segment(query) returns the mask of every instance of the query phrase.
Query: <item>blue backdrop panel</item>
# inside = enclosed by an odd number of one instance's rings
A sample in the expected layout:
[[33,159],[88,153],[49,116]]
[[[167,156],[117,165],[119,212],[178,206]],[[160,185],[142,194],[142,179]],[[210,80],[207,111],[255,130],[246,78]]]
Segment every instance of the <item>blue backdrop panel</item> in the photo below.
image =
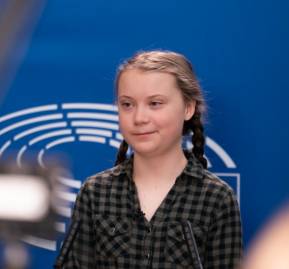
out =
[[117,65],[138,50],[161,49],[174,50],[184,54],[192,61],[208,102],[208,113],[206,127],[206,155],[209,161],[209,168],[233,187],[240,202],[243,222],[245,246],[268,217],[281,205],[287,201],[289,192],[289,179],[287,155],[288,143],[288,99],[289,81],[287,73],[289,69],[289,3],[285,1],[178,1],[104,1],[48,0],[45,5],[43,12],[34,31],[27,50],[18,67],[16,75],[1,103],[0,126],[0,161],[13,149],[15,153],[15,162],[21,165],[30,152],[40,165],[44,165],[51,154],[62,153],[69,162],[72,172],[71,178],[63,178],[59,181],[68,188],[68,195],[59,197],[68,202],[69,206],[58,210],[62,220],[54,224],[59,234],[59,241],[46,241],[42,238],[27,237],[23,239],[31,254],[31,268],[51,268],[63,237],[67,229],[67,224],[75,197],[83,180],[88,176],[113,165],[116,152],[121,139],[118,128],[118,121],[114,98],[113,81]]

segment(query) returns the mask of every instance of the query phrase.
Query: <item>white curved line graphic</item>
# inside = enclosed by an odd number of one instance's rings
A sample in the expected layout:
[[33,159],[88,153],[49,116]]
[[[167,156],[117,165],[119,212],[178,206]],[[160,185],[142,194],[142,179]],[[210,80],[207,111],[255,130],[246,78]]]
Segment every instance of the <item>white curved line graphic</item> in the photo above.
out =
[[[210,138],[207,135],[206,137],[206,145],[212,149],[218,156],[227,166],[229,168],[234,168],[237,166],[232,166],[232,164],[235,165],[234,163],[227,153],[217,144]],[[191,141],[186,141],[186,145],[187,149],[192,149],[193,145]],[[208,164],[208,168],[212,168],[212,164],[210,160],[206,155],[205,157],[207,160]]]
[[66,201],[73,202],[75,202],[76,198],[76,194],[67,192],[59,191],[56,192],[57,197],[58,197]]
[[58,123],[54,123],[43,125],[38,126],[34,128],[29,129],[20,133],[19,134],[14,136],[14,141],[16,141],[28,135],[41,131],[49,129],[58,128],[63,128],[67,126],[67,123],[65,122],[56,122]]
[[10,140],[5,143],[4,144],[0,149],[0,158],[4,152],[11,144],[11,140]]
[[64,233],[66,232],[66,224],[63,222],[55,222],[54,226],[56,231]]
[[105,144],[106,143],[106,139],[102,137],[90,136],[80,136],[79,139],[79,141],[94,142]]
[[73,142],[75,141],[75,137],[71,136],[69,137],[68,137],[56,140],[46,145],[45,148],[46,150],[56,146],[60,144],[66,143]]
[[77,128],[76,131],[77,134],[86,134],[99,135],[107,137],[112,137],[112,132],[110,131],[102,130],[98,129],[86,128]]
[[[187,150],[192,150],[193,146],[192,142],[190,141],[186,141],[185,146]],[[212,167],[212,164],[208,157],[204,154],[204,156],[207,161],[207,167],[210,168]]]
[[117,134],[115,135],[117,139],[121,140],[122,142],[123,138],[122,134],[118,132],[119,133],[115,133]]
[[20,150],[17,155],[17,163],[18,167],[21,167],[21,160],[24,153],[27,149],[27,147],[25,144]]
[[71,112],[73,113],[68,113],[67,116],[69,118],[76,118],[93,119],[98,119],[109,120],[118,122],[118,116],[116,115],[112,115],[101,113],[77,113]]
[[114,130],[118,130],[119,128],[118,124],[109,123],[94,121],[72,121],[71,124],[74,127],[98,127],[108,129]]
[[60,206],[56,206],[55,208],[58,214],[60,214],[62,216],[70,218],[72,214],[72,209],[68,207]]
[[20,127],[34,123],[48,120],[52,120],[64,118],[62,114],[51,114],[53,115],[49,115],[41,116],[37,117],[26,120],[21,121],[17,123],[10,125],[7,127],[1,130],[0,131],[0,136],[10,131],[19,127]]
[[206,157],[207,162],[207,166],[208,168],[212,168],[212,164],[208,157],[204,154],[205,159]]
[[112,105],[101,104],[89,103],[64,103],[66,104],[62,104],[62,109],[90,109],[101,110],[114,111],[118,111],[116,106]]
[[80,182],[82,181],[76,180],[75,180],[67,178],[62,177],[58,177],[58,181],[64,185],[70,187],[80,189],[82,183]]
[[115,148],[119,148],[121,143],[119,141],[112,139],[109,140],[109,145],[115,147]]
[[223,175],[225,177],[231,176],[236,177],[237,185],[237,189],[236,187],[237,193],[237,199],[239,203],[240,206],[240,186],[241,188],[240,183],[240,174],[238,173],[221,173],[215,172],[215,176],[216,175],[222,179]]
[[55,251],[57,247],[57,245],[56,241],[49,240],[36,237],[32,236],[27,236],[23,238],[22,237],[22,242],[23,241],[30,244],[38,247],[45,248],[45,249]]
[[2,122],[16,117],[39,112],[55,110],[57,109],[57,105],[46,105],[44,106],[40,106],[32,108],[22,110],[8,114],[4,116],[0,117],[0,122]]
[[43,149],[41,149],[37,157],[38,162],[41,167],[45,168],[45,166],[43,162],[43,158],[45,150]]
[[228,168],[236,168],[236,164],[234,162],[226,152],[223,148],[222,148],[215,142],[210,138],[208,137],[206,137],[206,142],[207,146],[214,150],[225,164]]
[[72,130],[66,129],[64,130],[56,131],[44,134],[33,139],[28,142],[29,146],[30,146],[36,143],[44,140],[49,138],[63,135],[68,135],[72,133]]

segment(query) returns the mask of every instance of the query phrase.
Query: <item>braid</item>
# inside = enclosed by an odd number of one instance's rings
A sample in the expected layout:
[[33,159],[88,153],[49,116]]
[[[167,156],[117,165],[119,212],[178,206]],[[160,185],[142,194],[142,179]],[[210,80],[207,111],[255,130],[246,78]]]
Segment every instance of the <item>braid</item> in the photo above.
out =
[[204,151],[205,141],[203,124],[201,122],[201,116],[200,112],[196,111],[192,118],[189,120],[185,122],[184,129],[187,132],[189,129],[193,131],[192,141],[193,147],[192,151],[195,156],[200,162],[202,164],[203,168],[207,169],[207,161],[203,155],[204,155]]
[[126,141],[124,140],[123,140],[119,148],[118,155],[117,153],[117,158],[115,164],[116,165],[117,165],[121,163],[126,160],[126,153],[128,149],[128,145]]

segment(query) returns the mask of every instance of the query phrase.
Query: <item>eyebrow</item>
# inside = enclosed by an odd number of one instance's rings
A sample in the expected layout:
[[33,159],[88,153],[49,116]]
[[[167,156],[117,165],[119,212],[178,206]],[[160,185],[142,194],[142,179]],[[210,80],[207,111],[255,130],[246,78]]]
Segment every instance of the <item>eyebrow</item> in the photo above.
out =
[[[148,96],[147,99],[151,99],[159,97],[166,98],[167,98],[167,96],[159,94],[155,94],[155,95]],[[122,95],[118,97],[118,99],[123,98],[133,99],[133,97],[125,95]]]

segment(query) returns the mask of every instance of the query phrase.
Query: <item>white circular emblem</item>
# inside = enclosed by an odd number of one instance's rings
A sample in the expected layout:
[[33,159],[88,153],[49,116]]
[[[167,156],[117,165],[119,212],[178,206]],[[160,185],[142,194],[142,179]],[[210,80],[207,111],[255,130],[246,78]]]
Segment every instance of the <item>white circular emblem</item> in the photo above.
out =
[[[16,151],[15,157],[15,161],[20,168],[30,151],[37,152],[35,159],[39,166],[45,167],[45,157],[48,152],[63,144],[79,142],[102,144],[111,147],[118,148],[123,138],[119,131],[117,107],[115,105],[96,103],[65,103],[61,104],[53,104],[33,107],[17,111],[0,117],[0,161],[8,153],[10,148]],[[58,197],[68,203],[68,206],[58,206],[58,214],[65,218],[70,219],[76,195],[81,186],[82,181],[71,178],[59,178],[59,182],[66,187],[69,191],[59,192]],[[206,136],[206,147],[213,151],[228,169],[235,169],[236,165],[232,159],[221,146],[216,143],[212,138]],[[28,243],[35,246],[53,251],[57,250],[57,246],[61,243],[31,236],[27,236],[22,240]],[[238,200],[240,200],[240,174],[227,172],[213,172],[222,178],[230,178],[235,188]],[[67,222],[56,222],[55,229],[59,232],[66,233],[67,229]],[[206,155],[209,169],[213,167],[212,163]],[[189,148],[193,145],[186,141],[186,147]]]

